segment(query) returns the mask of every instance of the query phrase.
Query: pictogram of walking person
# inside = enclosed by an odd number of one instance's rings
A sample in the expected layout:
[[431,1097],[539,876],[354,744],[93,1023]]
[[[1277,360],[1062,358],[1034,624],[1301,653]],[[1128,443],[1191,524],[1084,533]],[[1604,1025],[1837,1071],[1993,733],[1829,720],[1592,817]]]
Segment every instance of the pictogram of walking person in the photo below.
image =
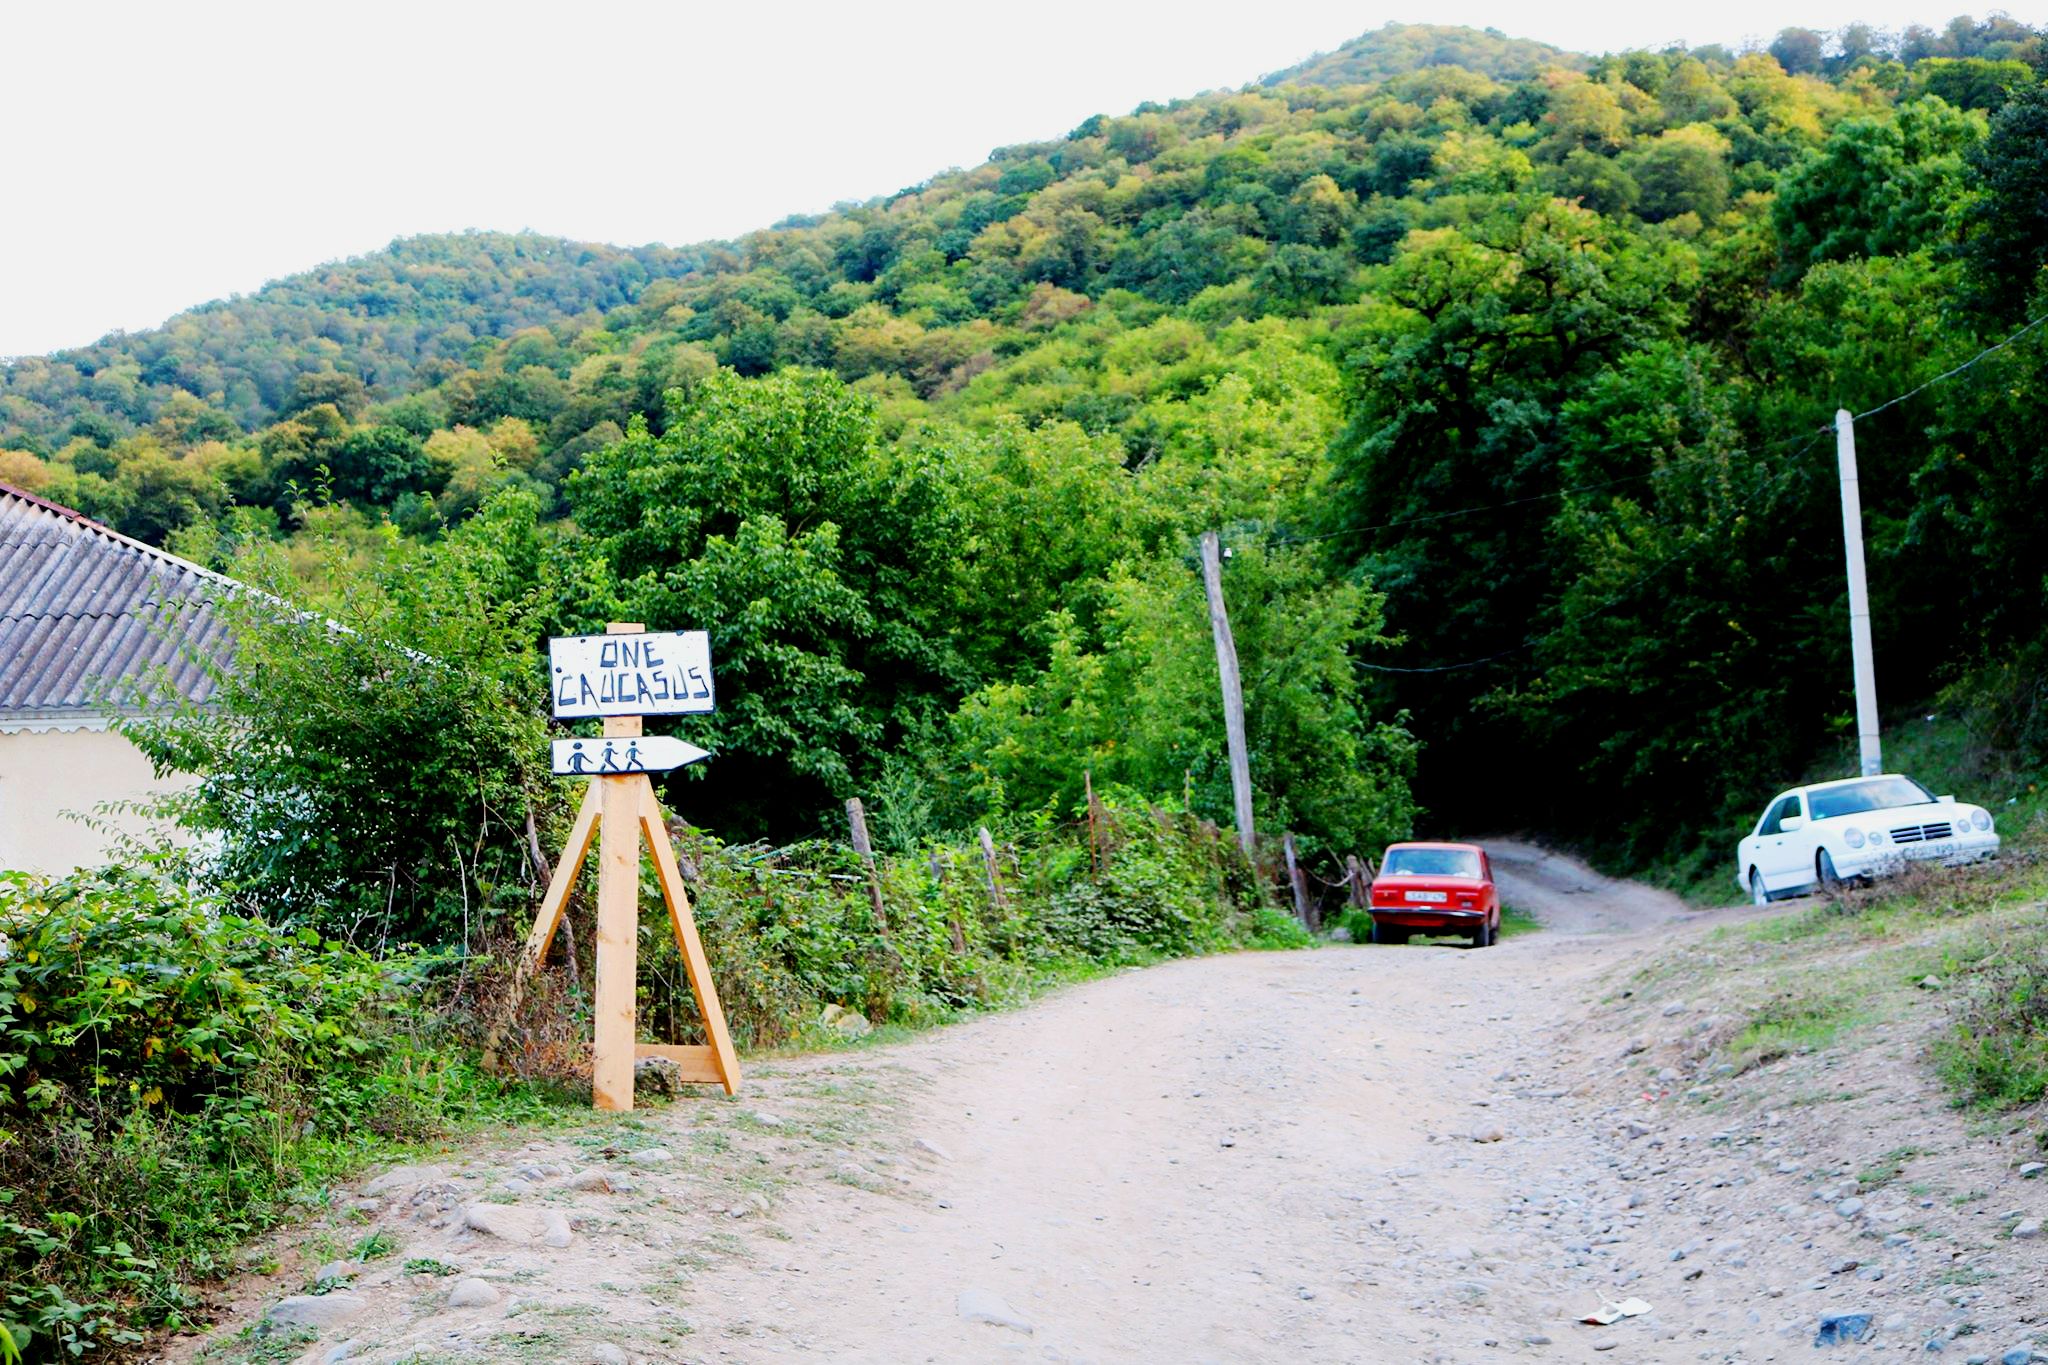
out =
[[617,755],[615,747],[611,742],[607,741],[603,749],[599,766],[599,772],[623,772],[617,761]]
[[591,771],[586,765],[586,757],[581,740],[572,743],[568,764],[571,772],[577,774],[582,774]]

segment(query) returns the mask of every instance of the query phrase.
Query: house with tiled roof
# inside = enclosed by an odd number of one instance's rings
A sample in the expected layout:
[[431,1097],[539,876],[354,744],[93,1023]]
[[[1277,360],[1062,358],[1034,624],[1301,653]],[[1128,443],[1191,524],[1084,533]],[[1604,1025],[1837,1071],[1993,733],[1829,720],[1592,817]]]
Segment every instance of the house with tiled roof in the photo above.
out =
[[204,704],[215,686],[207,664],[225,659],[229,646],[220,606],[233,581],[22,490],[0,483],[0,867],[58,872],[103,861],[119,837],[142,832],[147,820],[128,807],[185,787],[191,779],[156,775],[147,758],[113,727],[120,718],[167,694]]

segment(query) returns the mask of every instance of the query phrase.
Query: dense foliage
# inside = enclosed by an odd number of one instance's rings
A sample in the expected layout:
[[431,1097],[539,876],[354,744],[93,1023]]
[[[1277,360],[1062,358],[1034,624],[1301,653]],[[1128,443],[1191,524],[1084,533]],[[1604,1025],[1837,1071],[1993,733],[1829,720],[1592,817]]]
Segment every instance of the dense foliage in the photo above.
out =
[[1070,803],[1086,769],[1226,815],[1190,547],[1200,529],[1223,529],[1248,666],[1261,807],[1331,851],[1406,832],[1409,772],[1438,826],[1520,823],[1579,839],[1637,866],[1725,847],[1728,823],[1831,747],[1850,711],[1828,418],[1920,391],[1858,424],[1883,697],[1915,704],[1943,690],[2037,752],[2046,740],[2042,538],[2030,533],[2043,469],[2040,328],[1941,384],[1918,388],[2046,310],[2042,35],[1999,16],[1904,32],[1786,30],[1762,52],[1672,48],[1581,59],[1489,32],[1389,26],[1259,85],[1106,116],[884,198],[682,253],[611,253],[509,238],[424,239],[80,352],[11,365],[0,415],[0,475],[220,565],[248,543],[334,530],[386,547],[439,541],[505,496],[530,499],[538,568],[514,576],[534,630],[624,617],[713,628],[733,705],[709,726],[720,760],[670,793],[691,816],[726,831],[803,833],[830,797],[891,789],[935,831]]
[[426,1007],[426,960],[398,953],[376,958],[302,930],[234,916],[193,891],[186,869],[149,864],[50,881],[0,872],[0,1324],[37,1359],[63,1358],[137,1337],[134,1328],[192,1322],[200,1306],[189,1285],[221,1274],[234,1247],[386,1142],[416,1140],[460,1120],[509,1113],[530,1102],[479,1076],[461,1052],[445,1047]]

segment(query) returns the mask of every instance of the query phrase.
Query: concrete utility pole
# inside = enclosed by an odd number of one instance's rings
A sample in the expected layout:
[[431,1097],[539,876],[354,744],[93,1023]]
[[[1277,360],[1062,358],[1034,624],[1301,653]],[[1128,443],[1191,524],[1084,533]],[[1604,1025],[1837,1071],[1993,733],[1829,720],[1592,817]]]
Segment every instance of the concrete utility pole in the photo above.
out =
[[1221,683],[1236,822],[1240,846],[1248,857],[1253,855],[1255,838],[1240,671],[1223,594],[1220,572],[1221,556],[1217,532],[1203,532],[1200,543],[1204,579]]
[[1860,496],[1852,415],[1845,409],[1838,409],[1835,420],[1847,566],[1852,653],[1861,774],[1874,777],[1883,771],[1879,723],[1874,680],[1874,664],[1861,523]]

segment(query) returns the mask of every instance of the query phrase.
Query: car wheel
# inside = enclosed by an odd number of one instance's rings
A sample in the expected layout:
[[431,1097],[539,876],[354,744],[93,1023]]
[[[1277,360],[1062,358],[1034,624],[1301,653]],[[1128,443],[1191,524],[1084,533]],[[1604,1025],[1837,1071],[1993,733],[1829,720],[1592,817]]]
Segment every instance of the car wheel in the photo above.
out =
[[1488,947],[1493,944],[1495,936],[1493,927],[1489,920],[1483,922],[1473,935],[1473,947],[1478,948]]
[[1826,895],[1838,895],[1842,890],[1845,884],[1836,869],[1829,852],[1823,848],[1817,855],[1817,877],[1820,888]]
[[1753,904],[1757,906],[1764,906],[1771,903],[1771,895],[1766,889],[1760,871],[1753,868],[1750,874],[1750,886]]
[[1407,931],[1387,925],[1375,920],[1372,925],[1371,940],[1375,945],[1394,946],[1406,944],[1408,936]]

